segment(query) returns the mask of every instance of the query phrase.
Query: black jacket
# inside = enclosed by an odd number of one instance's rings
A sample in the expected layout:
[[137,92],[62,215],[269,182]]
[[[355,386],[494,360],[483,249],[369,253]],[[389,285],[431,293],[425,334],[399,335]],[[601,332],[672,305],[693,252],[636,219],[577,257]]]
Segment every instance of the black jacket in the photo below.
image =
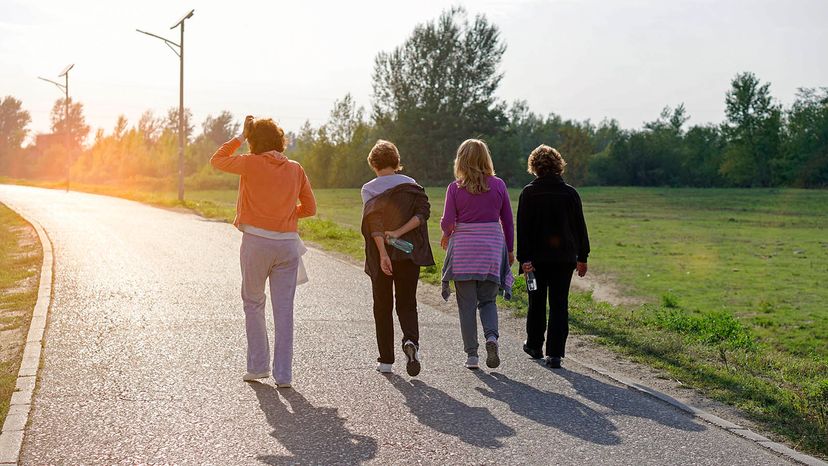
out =
[[526,262],[541,263],[564,263],[587,262],[590,247],[587,230],[580,198],[575,188],[565,183],[560,175],[548,175],[536,179],[526,186],[520,194],[517,215],[517,259],[521,264]]
[[379,262],[379,252],[372,236],[384,236],[384,232],[399,228],[416,215],[420,218],[420,225],[399,238],[414,244],[414,249],[411,254],[407,254],[392,246],[386,244],[386,249],[392,261],[411,260],[418,266],[429,266],[435,264],[428,236],[427,221],[430,216],[430,205],[424,188],[416,184],[408,183],[396,186],[369,200],[365,205],[363,211],[361,230],[365,243],[365,272],[373,278],[382,273]]

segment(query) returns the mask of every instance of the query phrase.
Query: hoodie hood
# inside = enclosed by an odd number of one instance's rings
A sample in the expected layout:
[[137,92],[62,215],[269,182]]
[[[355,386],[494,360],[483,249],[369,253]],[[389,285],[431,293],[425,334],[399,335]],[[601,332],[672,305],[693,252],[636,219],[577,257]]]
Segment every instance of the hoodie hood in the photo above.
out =
[[284,154],[275,150],[264,152],[256,155],[262,156],[275,161],[279,164],[285,163],[289,160]]

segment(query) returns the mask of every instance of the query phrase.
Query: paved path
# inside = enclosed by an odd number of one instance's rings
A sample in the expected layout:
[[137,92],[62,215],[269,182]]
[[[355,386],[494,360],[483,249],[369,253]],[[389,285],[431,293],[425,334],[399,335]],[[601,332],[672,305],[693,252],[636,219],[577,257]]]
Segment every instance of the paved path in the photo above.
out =
[[243,384],[245,344],[238,258],[240,234],[230,225],[127,201],[87,194],[1,185],[0,200],[40,221],[55,246],[54,298],[46,338],[45,358],[22,453],[23,464],[129,463],[302,464],[366,463],[485,464],[786,464],[784,460],[743,439],[692,418],[670,406],[574,368],[551,372],[523,355],[518,334],[502,336],[503,363],[499,370],[464,370],[458,319],[422,305],[421,324],[424,373],[411,380],[399,362],[395,367],[400,375],[385,377],[375,372],[375,345],[369,281],[360,269],[312,249],[306,257],[311,283],[299,288],[296,309],[295,390],[276,390],[271,384]]

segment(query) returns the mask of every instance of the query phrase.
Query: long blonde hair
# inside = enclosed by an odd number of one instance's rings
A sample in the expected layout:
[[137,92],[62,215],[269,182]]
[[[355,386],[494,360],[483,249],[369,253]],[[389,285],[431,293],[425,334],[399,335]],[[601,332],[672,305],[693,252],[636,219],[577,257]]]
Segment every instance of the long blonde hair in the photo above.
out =
[[489,191],[487,177],[495,175],[493,163],[488,147],[484,141],[477,139],[467,139],[458,148],[454,164],[454,174],[459,187],[465,188],[471,194],[477,194]]

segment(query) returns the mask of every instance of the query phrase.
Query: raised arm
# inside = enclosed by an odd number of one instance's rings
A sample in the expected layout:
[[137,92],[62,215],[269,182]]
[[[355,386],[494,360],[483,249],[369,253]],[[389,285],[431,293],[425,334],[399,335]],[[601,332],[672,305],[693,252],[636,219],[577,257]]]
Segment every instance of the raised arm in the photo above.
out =
[[245,173],[248,158],[241,156],[235,156],[231,155],[241,146],[244,137],[235,137],[221,145],[213,155],[210,160],[211,165],[215,168],[222,171],[241,175]]

